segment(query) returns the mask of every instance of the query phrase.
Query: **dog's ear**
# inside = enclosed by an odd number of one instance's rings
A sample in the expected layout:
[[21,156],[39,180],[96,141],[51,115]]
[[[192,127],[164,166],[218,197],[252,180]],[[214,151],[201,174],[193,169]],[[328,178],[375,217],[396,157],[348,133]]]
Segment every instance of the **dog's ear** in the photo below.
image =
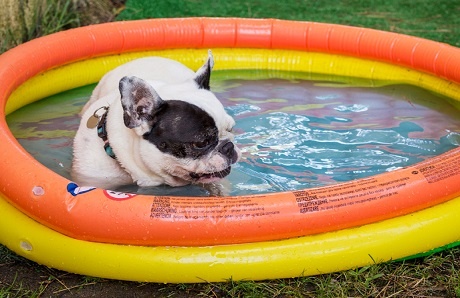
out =
[[210,81],[211,71],[214,65],[214,61],[213,56],[211,50],[208,50],[208,56],[207,60],[203,66],[196,72],[194,80],[198,85],[200,89],[203,89],[210,90]]
[[162,105],[163,101],[154,89],[153,87],[143,80],[134,76],[129,77],[125,76],[119,82],[119,89],[121,96],[121,102],[124,112],[123,117],[126,127],[133,129],[140,135],[142,135],[150,131],[152,126],[155,112]]

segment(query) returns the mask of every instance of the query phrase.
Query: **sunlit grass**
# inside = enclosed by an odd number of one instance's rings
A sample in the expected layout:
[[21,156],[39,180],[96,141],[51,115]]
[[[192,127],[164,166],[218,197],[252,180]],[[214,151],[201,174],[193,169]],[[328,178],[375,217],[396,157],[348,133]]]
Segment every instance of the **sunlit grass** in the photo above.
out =
[[[36,5],[31,6],[30,12],[28,12],[25,5],[19,3],[19,16],[10,19],[8,25],[2,31],[3,38],[0,38],[0,53],[1,53],[12,47],[35,38],[64,30],[72,27],[76,27],[80,24],[77,12],[73,0],[44,0],[40,1],[35,1]],[[0,17],[7,18],[3,13]],[[17,0],[3,0],[12,2]]]

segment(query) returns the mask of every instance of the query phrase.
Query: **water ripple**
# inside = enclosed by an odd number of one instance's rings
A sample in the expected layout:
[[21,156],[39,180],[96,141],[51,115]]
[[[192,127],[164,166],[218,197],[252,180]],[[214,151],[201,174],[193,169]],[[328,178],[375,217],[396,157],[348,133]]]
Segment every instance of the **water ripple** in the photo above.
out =
[[[389,129],[364,129],[334,130],[317,127],[318,122],[328,122],[327,118],[319,120],[307,116],[290,114],[278,112],[240,119],[238,123],[238,129],[243,132],[235,138],[242,150],[244,158],[251,168],[238,167],[237,171],[257,178],[260,187],[266,189],[276,188],[280,190],[294,189],[300,186],[309,187],[311,182],[312,173],[320,176],[325,174],[332,175],[334,180],[341,181],[353,179],[400,168],[422,160],[426,154],[436,154],[442,150],[439,141],[430,139],[419,139],[408,137],[409,133],[421,131],[421,127],[413,123],[402,123],[397,127]],[[460,140],[459,136],[451,133],[448,138],[452,140]],[[257,188],[254,184],[249,183],[244,187]]]

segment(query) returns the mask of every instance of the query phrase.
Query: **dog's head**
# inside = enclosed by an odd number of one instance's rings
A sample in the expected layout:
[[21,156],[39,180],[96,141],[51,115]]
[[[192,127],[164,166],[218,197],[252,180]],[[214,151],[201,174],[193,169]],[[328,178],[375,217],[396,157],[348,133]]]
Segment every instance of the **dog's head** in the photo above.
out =
[[[123,119],[126,126],[131,129],[142,139],[140,151],[140,156],[145,166],[156,172],[160,171],[175,178],[180,184],[213,182],[227,176],[230,172],[232,164],[238,161],[240,154],[239,149],[234,145],[231,130],[234,124],[233,119],[226,113],[218,100],[210,90],[209,84],[213,61],[211,53],[205,64],[196,72],[194,77],[185,84],[194,84],[194,88],[186,92],[181,91],[175,92],[178,98],[173,98],[162,99],[155,89],[147,82],[135,76],[125,77],[120,80],[119,85],[123,110]],[[201,99],[208,104],[198,104]]]

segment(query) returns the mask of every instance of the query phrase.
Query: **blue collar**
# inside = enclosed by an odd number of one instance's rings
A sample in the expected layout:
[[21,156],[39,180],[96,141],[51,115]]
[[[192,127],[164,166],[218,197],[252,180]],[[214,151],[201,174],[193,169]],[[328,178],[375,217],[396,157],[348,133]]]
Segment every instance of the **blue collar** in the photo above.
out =
[[107,118],[106,120],[109,107],[104,107],[105,111],[98,122],[97,127],[97,131],[98,135],[104,142],[104,149],[107,155],[114,159],[116,159],[116,157],[108,140],[106,126]]

